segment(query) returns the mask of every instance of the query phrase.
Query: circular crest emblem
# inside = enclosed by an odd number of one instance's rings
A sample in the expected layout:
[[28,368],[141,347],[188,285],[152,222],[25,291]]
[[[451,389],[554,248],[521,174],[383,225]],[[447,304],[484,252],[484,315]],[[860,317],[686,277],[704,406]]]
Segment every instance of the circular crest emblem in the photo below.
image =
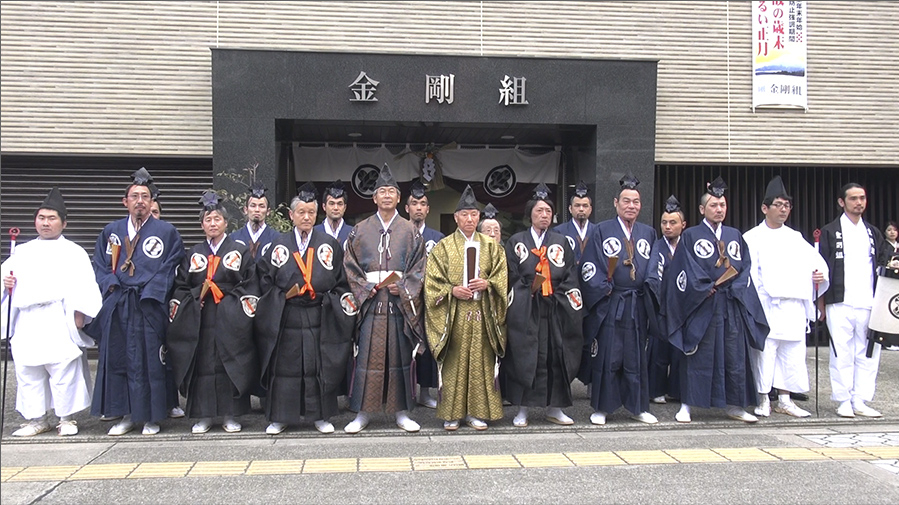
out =
[[180,305],[180,300],[174,299],[169,300],[169,321],[172,322],[176,315],[178,309]]
[[121,246],[121,240],[117,234],[111,233],[108,239],[106,250],[106,254],[112,256],[112,245]]
[[199,253],[192,253],[189,264],[189,273],[195,273],[205,271],[208,265],[208,260],[206,256]]
[[165,244],[158,236],[150,236],[142,242],[142,250],[147,257],[154,259],[161,257],[165,249]]
[[727,252],[729,256],[733,259],[737,261],[741,261],[741,248],[740,244],[736,241],[730,241],[727,246]]
[[618,238],[614,237],[609,237],[603,241],[602,246],[603,252],[607,257],[611,257],[618,256],[621,251],[622,244]]
[[694,252],[696,256],[702,259],[708,259],[714,254],[715,250],[715,246],[709,240],[705,239],[698,239],[694,244]]
[[270,247],[272,243],[268,243],[264,245],[259,253],[260,256],[264,256]]
[[343,312],[348,316],[355,316],[358,312],[358,306],[354,297],[351,292],[347,292],[340,296],[340,302]]
[[503,197],[509,195],[515,189],[517,182],[517,178],[513,169],[508,165],[502,165],[493,168],[487,174],[484,180],[484,188],[487,193],[495,197]]
[[894,318],[899,319],[899,293],[890,299],[888,304],[889,308],[889,312]]
[[588,282],[596,273],[596,267],[594,263],[590,262],[586,262],[582,264],[581,271],[582,278],[584,282]]
[[355,193],[362,198],[371,198],[374,193],[375,188],[380,172],[377,166],[370,164],[362,164],[354,172],[352,176],[352,186]]
[[566,238],[570,246],[573,251],[576,250],[576,244],[574,238],[571,237],[566,235]]
[[436,244],[436,241],[432,240],[428,240],[425,245],[427,254],[429,255]]
[[251,295],[247,295],[240,298],[240,303],[244,313],[251,318],[255,317],[255,314],[258,304],[259,297]]
[[222,261],[222,265],[227,269],[234,271],[239,271],[241,266],[242,258],[241,253],[235,250],[229,252],[223,257]]
[[676,280],[677,288],[682,292],[686,292],[687,282],[687,277],[686,273],[683,269],[678,275]]
[[526,245],[520,242],[517,242],[514,247],[515,254],[518,256],[520,265],[525,261],[529,253]]
[[636,248],[639,254],[645,259],[649,259],[651,249],[651,245],[649,243],[646,239],[639,239],[636,245]]
[[327,244],[322,244],[317,250],[316,255],[320,263],[325,269],[329,270],[333,270],[334,252],[331,246]]
[[282,244],[278,244],[272,251],[271,257],[271,261],[272,265],[278,268],[282,267],[288,260],[290,255],[288,248]]
[[574,288],[566,292],[566,297],[570,304],[574,310],[581,310],[583,303],[581,291],[577,288]]
[[550,262],[555,266],[562,269],[565,265],[565,257],[564,259],[565,252],[562,245],[558,244],[553,244],[548,247],[546,255]]

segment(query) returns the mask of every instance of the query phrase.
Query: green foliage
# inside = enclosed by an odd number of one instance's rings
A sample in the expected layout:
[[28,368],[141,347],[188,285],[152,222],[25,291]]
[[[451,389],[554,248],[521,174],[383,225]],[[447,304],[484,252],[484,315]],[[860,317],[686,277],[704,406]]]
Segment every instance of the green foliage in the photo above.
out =
[[[232,181],[240,189],[237,194],[233,194],[226,189],[215,190],[230,213],[229,227],[232,231],[238,229],[245,224],[243,211],[248,198],[248,191],[255,181],[258,167],[258,162],[237,172],[220,172],[215,175]],[[266,219],[266,224],[279,232],[289,231],[293,225],[288,216],[288,204],[280,203],[272,209]],[[273,200],[269,198],[270,205]]]

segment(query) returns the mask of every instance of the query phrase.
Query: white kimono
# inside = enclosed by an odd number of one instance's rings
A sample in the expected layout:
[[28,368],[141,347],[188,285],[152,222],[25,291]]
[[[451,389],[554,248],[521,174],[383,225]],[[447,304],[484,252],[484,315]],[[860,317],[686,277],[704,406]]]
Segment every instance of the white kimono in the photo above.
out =
[[[93,341],[76,328],[74,319],[75,311],[85,314],[85,324],[95,317],[102,306],[102,299],[89,257],[83,248],[61,236],[58,240],[33,240],[17,247],[14,254],[2,264],[2,276],[6,277],[12,270],[17,280],[12,296],[11,345],[18,381],[16,409],[27,419],[34,419],[41,416],[52,407],[58,416],[68,415],[88,408],[91,400],[91,383],[82,348],[93,345]],[[4,308],[3,319],[8,316]]]
[[815,306],[815,290],[812,277],[814,271],[822,272],[826,280],[818,288],[818,295],[823,294],[829,286],[827,264],[817,251],[796,231],[786,226],[772,230],[764,221],[743,235],[751,260],[750,276],[755,285],[770,328],[764,351],[753,350],[751,357],[755,370],[755,378],[758,392],[767,394],[772,387],[792,392],[804,392],[809,390],[805,348],[805,336],[808,331],[808,321],[816,319]]

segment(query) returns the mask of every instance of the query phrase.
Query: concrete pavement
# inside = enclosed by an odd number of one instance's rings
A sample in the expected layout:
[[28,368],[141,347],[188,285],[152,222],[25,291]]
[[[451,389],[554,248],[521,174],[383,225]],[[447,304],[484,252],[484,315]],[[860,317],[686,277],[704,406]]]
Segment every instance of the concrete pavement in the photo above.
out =
[[[567,428],[547,422],[535,410],[529,428],[512,428],[513,407],[484,433],[465,427],[454,433],[445,432],[431,409],[419,408],[411,415],[423,425],[420,434],[405,434],[386,415],[377,416],[363,433],[348,436],[340,430],[353,416],[345,411],[335,418],[336,434],[322,436],[307,422],[275,437],[263,434],[266,423],[259,411],[244,417],[242,433],[226,435],[218,425],[205,435],[191,435],[189,419],[164,420],[160,435],[105,436],[109,423],[79,416],[81,435],[63,438],[49,432],[26,440],[7,436],[21,421],[9,402],[2,451],[2,503],[180,503],[184,502],[405,503],[535,502],[580,503],[596,501],[618,503],[672,502],[679,503],[892,503],[899,501],[899,352],[883,351],[876,399],[870,404],[884,414],[883,419],[839,419],[830,400],[826,348],[820,350],[820,417],[797,419],[777,414],[752,426],[728,419],[721,410],[697,410],[688,426],[673,421],[678,404],[650,406],[661,422],[651,426],[631,421],[623,410],[609,417],[607,426],[590,426],[586,387],[575,382],[575,406],[565,410],[577,421]],[[809,349],[810,374],[814,383],[814,349]],[[811,401],[799,403],[814,413],[814,390]]]

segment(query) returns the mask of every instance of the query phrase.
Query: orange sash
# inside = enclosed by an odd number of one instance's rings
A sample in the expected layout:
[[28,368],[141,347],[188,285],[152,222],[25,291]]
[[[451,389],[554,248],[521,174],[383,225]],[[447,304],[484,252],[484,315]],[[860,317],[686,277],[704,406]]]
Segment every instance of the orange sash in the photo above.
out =
[[547,246],[543,246],[538,249],[533,249],[530,251],[539,257],[539,262],[536,268],[536,273],[542,275],[545,279],[542,284],[541,291],[543,296],[547,296],[553,294],[553,290],[551,282],[550,268],[548,260],[546,257]]
[[313,248],[308,248],[306,258],[305,265],[302,260],[299,252],[294,252],[293,256],[304,278],[304,285],[302,286],[297,294],[302,295],[308,292],[311,299],[315,299],[316,295],[311,283],[312,275],[313,257],[314,253]]
[[206,278],[201,289],[200,300],[203,299],[208,291],[212,291],[214,303],[218,304],[223,298],[223,293],[217,285],[212,280],[213,277],[220,263],[221,258],[212,254],[208,256],[208,261]]

